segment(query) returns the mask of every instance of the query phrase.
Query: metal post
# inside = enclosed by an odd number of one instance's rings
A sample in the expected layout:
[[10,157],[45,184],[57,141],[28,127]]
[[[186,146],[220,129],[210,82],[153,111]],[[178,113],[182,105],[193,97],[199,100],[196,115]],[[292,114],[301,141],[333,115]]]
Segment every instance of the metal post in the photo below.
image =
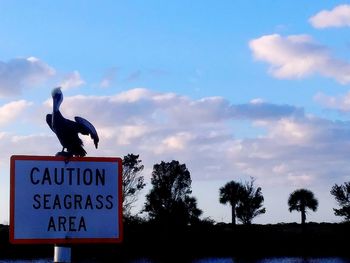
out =
[[54,248],[54,263],[70,263],[71,261],[71,249],[70,247],[66,247],[60,246],[55,245]]
[[[54,263],[71,263],[71,248],[66,246],[61,246],[55,245],[54,248]],[[65,157],[63,153],[64,152],[60,152],[55,155],[57,156],[61,156]]]

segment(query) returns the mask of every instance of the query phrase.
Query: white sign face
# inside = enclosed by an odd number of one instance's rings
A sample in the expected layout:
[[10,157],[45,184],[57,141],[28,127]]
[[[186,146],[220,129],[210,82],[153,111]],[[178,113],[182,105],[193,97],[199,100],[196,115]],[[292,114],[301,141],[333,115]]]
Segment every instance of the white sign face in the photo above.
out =
[[95,157],[71,158],[66,163],[63,157],[33,156],[11,156],[11,205],[10,220],[10,240],[14,243],[80,243],[103,242],[122,242],[122,215],[121,188],[122,167],[121,158],[99,158]]

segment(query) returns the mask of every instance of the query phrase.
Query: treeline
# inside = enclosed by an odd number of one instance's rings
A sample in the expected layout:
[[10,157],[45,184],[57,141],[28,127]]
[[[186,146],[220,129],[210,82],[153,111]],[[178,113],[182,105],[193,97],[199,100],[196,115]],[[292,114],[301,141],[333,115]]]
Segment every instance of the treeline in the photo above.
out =
[[[147,215],[146,221],[171,225],[191,225],[203,221],[209,223],[215,223],[210,218],[200,219],[202,214],[202,210],[198,208],[196,198],[192,196],[191,184],[192,182],[190,173],[185,165],[174,160],[170,162],[162,162],[154,165],[151,177],[151,181],[152,187],[146,197],[146,201],[141,212]],[[223,204],[229,204],[231,208],[232,222],[232,226],[236,226],[236,220],[246,225],[250,225],[254,218],[262,214],[266,213],[266,209],[263,205],[264,199],[261,187],[255,186],[255,181],[253,177],[248,182],[240,182],[232,181],[228,182],[218,190],[218,201]],[[138,154],[129,154],[123,157],[123,214],[126,221],[135,220],[146,220],[131,214],[131,209],[136,201],[139,193],[145,186],[144,178],[141,174],[144,168]],[[306,221],[307,210],[316,211],[319,204],[313,192],[307,189],[297,189],[291,193],[288,200],[289,212],[296,211],[300,212],[302,226]],[[330,191],[340,208],[334,208],[335,215],[342,217],[346,222],[350,221],[350,182],[346,182],[340,185],[335,184]]]
[[[152,258],[156,262],[192,262],[194,258],[211,257],[255,258],[287,256],[323,257],[336,256],[350,257],[347,240],[350,233],[350,224],[346,223],[333,224],[329,223],[309,223],[303,226],[296,223],[265,225],[238,225],[233,229],[231,224],[219,223],[214,225],[201,222],[185,227],[169,227],[148,221],[147,222],[129,221],[125,226],[124,241],[120,244],[86,244],[82,245],[72,244],[72,262],[128,262],[132,259],[139,258]],[[53,258],[53,245],[12,245],[8,243],[8,226],[0,226],[0,259],[5,258]]]

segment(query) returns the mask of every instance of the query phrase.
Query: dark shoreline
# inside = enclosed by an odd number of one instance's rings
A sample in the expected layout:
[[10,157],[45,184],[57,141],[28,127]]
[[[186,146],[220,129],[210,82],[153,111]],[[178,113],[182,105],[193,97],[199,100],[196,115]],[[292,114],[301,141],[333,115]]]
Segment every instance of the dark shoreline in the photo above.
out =
[[[99,261],[120,260],[143,257],[159,259],[166,258],[169,263],[169,254],[174,261],[184,257],[189,260],[194,258],[213,257],[238,257],[247,258],[280,257],[350,257],[349,243],[350,239],[350,224],[346,223],[335,224],[325,223],[309,223],[304,226],[294,223],[289,224],[237,226],[233,229],[230,224],[220,224],[214,225],[206,224],[176,229],[149,223],[126,225],[124,231],[124,240],[122,244],[104,244],[72,245],[72,259],[95,259]],[[0,259],[29,258],[49,258],[53,256],[53,245],[13,245],[9,243],[8,226],[0,225]]]

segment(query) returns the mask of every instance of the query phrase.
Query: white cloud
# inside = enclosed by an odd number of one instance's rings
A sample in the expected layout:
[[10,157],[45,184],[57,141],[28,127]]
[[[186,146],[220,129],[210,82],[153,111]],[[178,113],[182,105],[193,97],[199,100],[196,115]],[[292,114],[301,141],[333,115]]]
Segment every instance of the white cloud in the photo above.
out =
[[123,92],[122,92],[119,94],[118,94],[112,98],[113,100],[123,102],[135,102],[143,99],[149,97],[151,93],[149,90],[142,88],[136,88]]
[[71,88],[78,87],[85,84],[85,82],[81,77],[79,72],[77,71],[73,71],[73,72],[65,76],[61,83],[58,86],[62,87],[63,90],[66,90]]
[[350,90],[348,93],[344,95],[334,96],[330,96],[320,92],[318,93],[314,96],[314,100],[324,106],[330,109],[333,109],[344,112],[350,112]]
[[0,126],[7,124],[11,122],[14,122],[19,115],[33,103],[23,100],[17,100],[19,101],[15,101],[2,105],[4,106],[0,106]]
[[312,25],[313,27],[318,28],[337,27],[350,26],[350,5],[345,4],[343,5],[336,6],[336,7],[329,11],[328,10],[324,10],[318,13],[314,16],[309,19],[309,21]]
[[178,132],[178,133],[171,135],[167,137],[162,140],[159,146],[154,147],[154,152],[158,154],[161,154],[165,152],[172,151],[182,151],[188,148],[188,142],[189,142],[195,137],[189,132]]
[[269,72],[276,78],[287,79],[293,79],[304,78],[313,74],[317,74],[333,79],[342,84],[346,84],[350,83],[350,63],[336,58],[333,58],[327,48],[317,43],[309,35],[294,35],[286,37],[283,37],[277,34],[267,35],[250,41],[249,45],[253,53],[254,57],[258,60],[264,61],[270,64]]
[[34,57],[30,57],[28,58],[19,58],[13,59],[7,62],[0,61],[0,96],[3,97],[7,96],[16,95],[20,93],[25,87],[30,86],[34,86],[39,84],[43,82],[55,74],[55,70],[44,62]]
[[[161,160],[178,159],[190,165],[196,177],[213,178],[230,178],[232,173],[263,178],[272,184],[299,180],[305,184],[312,182],[316,178],[322,178],[335,169],[339,169],[338,176],[345,176],[349,169],[345,166],[334,168],[334,162],[346,162],[350,150],[344,149],[344,145],[350,144],[350,123],[334,122],[304,115],[303,109],[298,108],[288,105],[276,105],[263,102],[232,105],[223,98],[215,97],[196,100],[170,93],[158,93],[143,89],[136,89],[114,95],[110,97],[88,96],[79,96],[67,97],[62,105],[63,114],[67,116],[82,115],[92,122],[101,133],[101,148],[94,153],[119,153],[136,152],[141,154],[149,164]],[[264,128],[266,132],[254,138],[235,139],[232,121],[242,119],[249,120]],[[220,172],[215,174],[210,173],[212,166],[223,168]],[[86,145],[90,147],[88,152],[92,151],[92,144],[87,137]]]
[[129,145],[136,139],[138,139],[144,136],[152,130],[152,128],[146,125],[141,125],[143,124],[137,125],[128,125],[126,124],[119,128],[118,131],[117,143],[121,145]]
[[0,155],[0,166],[5,167],[9,164],[9,160],[10,156],[15,155],[53,155],[60,149],[56,149],[55,144],[56,139],[54,136],[45,134],[44,133],[40,134],[20,135],[13,133],[8,133],[2,132],[0,135],[0,148],[2,149]]
[[261,104],[265,102],[262,98],[255,98],[249,101],[251,102],[249,103],[254,104]]
[[268,131],[267,135],[251,139],[244,139],[239,141],[239,147],[230,151],[230,158],[234,161],[234,169],[238,169],[240,173],[256,177],[264,182],[264,185],[269,187],[279,185],[286,187],[292,183],[295,187],[308,187],[320,185],[328,185],[330,188],[333,183],[345,181],[350,170],[347,164],[347,157],[350,153],[350,122],[332,121],[311,117],[281,119],[266,123],[266,127]]
[[297,188],[308,186],[309,187],[313,182],[314,184],[315,177],[311,174],[300,173],[296,174],[292,173],[287,173],[287,179],[291,184]]
[[[198,125],[210,126],[214,124],[223,123],[228,120],[237,119],[263,120],[266,119],[278,119],[282,117],[303,115],[303,109],[288,105],[276,105],[263,102],[232,105],[225,99],[221,97],[209,97],[195,100],[172,93],[157,93],[147,89],[138,88],[119,93],[112,96],[84,96],[80,95],[71,97],[66,97],[63,102],[61,108],[63,113],[71,118],[77,115],[83,115],[95,120],[98,125],[103,126],[114,124],[120,128],[123,124],[127,127],[142,127],[143,132],[147,124],[150,129],[146,130],[153,130],[161,126],[169,130],[181,127],[199,127]],[[47,107],[51,104],[51,100],[44,103]],[[135,130],[131,130],[130,134],[135,134]]]
[[[309,123],[300,122],[290,118],[284,118],[275,122],[274,125],[270,126],[269,138],[278,138],[282,140],[285,140],[286,143],[295,145],[298,144],[303,144],[313,135],[313,131],[312,126],[310,128]],[[266,124],[270,125],[270,123]]]

